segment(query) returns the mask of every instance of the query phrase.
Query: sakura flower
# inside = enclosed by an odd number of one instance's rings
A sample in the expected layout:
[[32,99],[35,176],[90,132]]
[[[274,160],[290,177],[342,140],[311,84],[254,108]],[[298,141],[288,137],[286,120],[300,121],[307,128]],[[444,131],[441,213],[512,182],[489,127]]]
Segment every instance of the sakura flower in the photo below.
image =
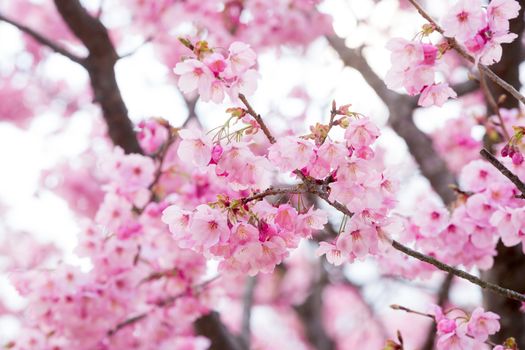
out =
[[494,33],[490,39],[486,44],[480,55],[480,59],[479,59],[482,64],[489,65],[500,61],[502,54],[502,49],[501,44],[506,43],[510,43],[519,36],[514,33]]
[[404,39],[400,38],[395,38],[390,40],[386,45],[386,48],[391,51],[391,60],[392,64],[398,65],[399,69],[405,69],[413,65],[419,63],[423,59],[424,55],[423,47],[420,43],[412,41],[408,41]]
[[245,72],[241,75],[239,75],[235,81],[231,85],[228,93],[232,101],[238,101],[238,94],[243,94],[247,96],[253,95],[253,94],[257,88],[257,80],[259,79],[259,75],[256,70],[250,69]]
[[483,342],[487,340],[490,335],[494,334],[499,331],[500,327],[500,323],[499,322],[500,316],[492,312],[485,312],[483,308],[479,307],[473,311],[471,316],[467,324],[468,334],[474,337],[477,341]]
[[178,83],[178,85],[182,92],[189,93],[197,89],[200,94],[209,90],[211,85],[215,78],[212,71],[202,62],[196,59],[188,59],[177,64],[174,69],[174,73],[180,76]]
[[475,160],[466,165],[462,170],[459,176],[459,182],[463,190],[467,191],[478,192],[484,190],[492,183],[497,181],[501,177],[494,168],[488,163],[484,161],[480,160]]
[[118,177],[118,181],[123,189],[127,191],[134,191],[143,188],[147,188],[153,181],[156,168],[152,159],[138,154],[130,154],[121,158],[117,167],[117,173],[113,175]]
[[348,258],[347,252],[339,249],[335,243],[320,242],[318,249],[316,251],[316,255],[319,256],[325,255],[328,262],[336,266],[339,266],[345,262]]
[[416,66],[408,69],[404,72],[403,81],[403,86],[406,90],[408,94],[413,96],[420,93],[425,87],[434,84],[435,76],[435,69],[433,66],[421,65]]
[[227,66],[227,62],[224,57],[220,54],[216,53],[212,53],[212,54],[207,56],[204,60],[204,64],[217,76],[225,70]]
[[449,37],[456,37],[460,40],[464,40],[474,36],[477,31],[484,25],[484,14],[482,10],[482,5],[480,0],[460,0],[452,7],[449,10],[442,19],[442,26],[444,30],[444,34]]
[[297,210],[288,204],[284,204],[279,206],[276,214],[274,220],[275,223],[281,228],[288,231],[295,231],[295,223],[297,219],[298,213],[297,215]]
[[[435,347],[439,350],[460,350],[471,349],[474,341],[467,336],[465,326],[456,327],[453,331],[439,336]],[[452,327],[449,328],[452,329]]]
[[418,206],[416,215],[414,215],[413,220],[415,224],[419,226],[421,234],[426,237],[432,237],[437,235],[447,226],[449,218],[449,214],[447,210],[442,206],[432,201],[428,201]]
[[509,20],[518,16],[519,14],[520,6],[518,2],[514,0],[491,0],[487,8],[487,14],[490,26],[492,30],[496,32],[507,31],[509,30]]
[[150,154],[157,152],[160,147],[167,141],[168,137],[168,132],[167,128],[162,125],[156,120],[152,118],[152,119],[145,120],[141,121],[138,125],[139,129],[137,136],[142,149],[146,152]]
[[200,95],[203,101],[208,102],[206,101],[211,101],[215,103],[220,103],[224,100],[226,87],[224,83],[220,80],[215,79],[200,90]]
[[229,48],[229,53],[230,53],[228,58],[230,63],[229,68],[233,75],[240,75],[246,71],[255,64],[256,60],[256,56],[255,52],[251,49],[249,45],[241,42],[233,42]]
[[192,238],[195,242],[197,249],[201,247],[205,250],[220,242],[226,242],[230,235],[230,230],[228,227],[225,216],[218,210],[210,208],[208,205],[199,205],[193,215],[191,220],[189,229],[192,234]]
[[179,235],[187,230],[191,217],[191,211],[182,210],[179,206],[175,205],[171,205],[162,211],[162,216],[161,220],[166,224],[168,224],[170,232],[175,235]]
[[348,145],[356,148],[365,146],[369,146],[379,137],[380,133],[379,128],[375,124],[370,121],[370,119],[365,117],[366,118],[361,118],[351,122],[345,132],[345,138]]
[[337,238],[336,246],[350,255],[352,259],[356,258],[360,259],[371,253],[375,253],[377,251],[378,237],[376,229],[368,225],[360,218],[354,216],[347,222],[345,231]]
[[428,107],[434,105],[441,107],[449,98],[453,98],[457,97],[456,92],[449,87],[447,83],[440,83],[436,84],[433,84],[424,88],[422,92],[418,101],[418,104],[423,107]]
[[279,139],[278,141],[269,148],[268,159],[282,171],[292,171],[296,169],[300,169],[304,167],[308,164],[313,153],[313,144],[305,140],[292,136],[288,136]]
[[198,131],[189,129],[179,130],[179,135],[182,139],[177,150],[177,154],[181,160],[188,163],[201,168],[207,166],[210,162],[212,150],[212,146],[211,142],[207,136],[202,135],[200,131]]
[[238,142],[240,143],[231,143],[224,147],[222,154],[217,164],[216,173],[221,176],[225,176],[228,180],[228,186],[235,190],[242,190],[250,188],[266,188],[270,185],[271,181],[270,163],[267,158],[254,155],[246,143]]

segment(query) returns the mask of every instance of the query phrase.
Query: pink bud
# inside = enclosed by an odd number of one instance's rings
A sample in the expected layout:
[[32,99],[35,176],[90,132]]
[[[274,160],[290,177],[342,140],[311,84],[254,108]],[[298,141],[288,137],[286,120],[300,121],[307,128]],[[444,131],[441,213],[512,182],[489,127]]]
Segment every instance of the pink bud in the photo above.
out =
[[521,152],[518,149],[512,156],[512,160],[513,164],[518,165],[522,164],[524,159],[524,158]]
[[223,149],[221,145],[217,144],[218,145],[214,145],[212,149],[212,153],[211,157],[210,164],[217,164],[223,152]]
[[434,65],[436,58],[437,58],[438,48],[433,45],[429,44],[423,44],[423,51],[424,55],[423,64],[430,65]]
[[442,320],[438,322],[437,327],[438,331],[442,333],[449,333],[453,332],[456,328],[456,324],[455,321],[447,318],[443,318]]

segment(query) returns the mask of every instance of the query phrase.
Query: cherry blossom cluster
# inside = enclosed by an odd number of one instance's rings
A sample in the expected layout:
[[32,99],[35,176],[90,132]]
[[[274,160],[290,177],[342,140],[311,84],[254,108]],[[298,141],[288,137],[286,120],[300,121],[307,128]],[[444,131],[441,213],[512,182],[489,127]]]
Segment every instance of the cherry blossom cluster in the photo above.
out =
[[456,173],[460,172],[464,165],[474,160],[479,159],[479,151],[482,147],[482,142],[472,135],[473,129],[477,124],[476,119],[466,115],[461,115],[460,117],[454,118],[447,121],[444,126],[432,133],[433,146],[439,154],[447,163],[449,169]]
[[[94,219],[86,219],[76,250],[77,255],[87,260],[91,266],[88,271],[61,263],[52,269],[30,268],[50,254],[46,251],[34,250],[33,261],[17,263],[10,279],[27,303],[21,338],[8,344],[9,348],[18,350],[41,349],[123,349],[127,348],[150,349],[168,346],[175,349],[207,349],[210,340],[195,335],[192,324],[199,317],[208,312],[212,297],[205,286],[206,260],[202,255],[180,248],[160,219],[163,211],[168,204],[159,199],[162,191],[154,186],[157,172],[160,166],[159,152],[167,147],[170,131],[163,120],[151,119],[141,123],[141,142],[150,146],[149,150],[155,154],[150,157],[136,154],[125,155],[119,148],[101,161],[101,175],[98,181],[104,183],[104,195]],[[169,168],[175,167],[168,156],[163,163]],[[164,185],[169,188],[170,184],[167,180]]]
[[[491,1],[486,9],[482,7],[481,0],[460,0],[448,10],[441,22],[442,22],[445,37],[454,38],[474,56],[477,62],[488,65],[498,62],[501,58],[502,51],[501,44],[512,42],[518,35],[509,32],[509,20],[518,16],[520,6],[516,0],[505,0]],[[437,82],[436,77],[437,72],[444,74],[447,70],[447,65],[442,58],[451,48],[447,41],[438,44],[426,43],[421,40],[413,40],[409,41],[401,38],[396,38],[389,41],[387,47],[391,52],[391,60],[392,66],[385,78],[386,85],[392,89],[404,88],[408,94],[413,96],[420,94],[418,104],[425,107],[433,105],[441,106],[450,98],[455,98],[457,95],[445,81]],[[425,38],[435,30],[434,25],[426,24],[420,34],[420,38]]]
[[237,97],[239,93],[247,95],[251,95],[256,90],[258,74],[253,68],[256,63],[256,54],[248,45],[240,42],[235,42],[230,45],[227,55],[224,55],[216,50],[210,49],[206,41],[199,41],[194,45],[185,39],[180,40],[193,51],[194,56],[185,59],[177,64],[174,69],[175,74],[180,75],[178,85],[182,92],[189,93],[197,90],[202,101],[212,101],[216,103],[221,103],[227,93],[233,101],[237,101]]
[[206,32],[206,38],[218,46],[225,47],[236,41],[246,42],[258,50],[276,47],[280,45],[306,46],[318,38],[333,32],[330,16],[318,10],[319,5],[324,1],[316,0],[311,1],[295,0],[227,0],[181,1],[165,0],[161,1],[151,0],[119,1],[141,25],[137,26],[135,21],[124,29],[136,31],[145,36],[154,35],[155,39],[153,44],[162,61],[168,66],[173,66],[186,53],[176,47],[177,37],[190,35],[193,41],[197,41],[202,38],[202,33]]
[[[460,309],[453,309],[445,312],[438,306],[434,306],[432,311],[437,327],[437,339],[436,348],[439,350],[468,349],[478,349],[483,347],[489,336],[498,332],[500,328],[499,318],[501,317],[492,312],[486,312],[483,308],[479,307],[469,314]],[[503,349],[503,345],[499,345],[494,348],[498,350]]]
[[441,20],[445,36],[456,38],[481,64],[490,65],[497,62],[501,59],[502,51],[501,44],[511,42],[518,37],[516,33],[509,33],[509,20],[518,17],[520,6],[516,0],[502,0],[490,1],[487,8],[483,8],[481,0],[460,0],[453,6],[448,11]]
[[446,82],[436,82],[436,73],[444,68],[444,63],[441,59],[446,47],[418,41],[409,41],[399,38],[389,40],[387,47],[391,52],[391,60],[392,66],[385,77],[385,82],[390,89],[395,89],[404,88],[408,94],[413,96],[420,94],[418,104],[424,107],[433,105],[442,106],[450,97],[454,98],[458,95],[450,88]]

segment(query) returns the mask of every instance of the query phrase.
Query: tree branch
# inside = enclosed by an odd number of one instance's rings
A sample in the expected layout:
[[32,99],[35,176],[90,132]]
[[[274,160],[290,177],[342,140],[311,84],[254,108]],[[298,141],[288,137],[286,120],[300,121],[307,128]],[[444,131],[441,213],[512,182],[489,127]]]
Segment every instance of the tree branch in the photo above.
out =
[[84,61],[83,65],[88,71],[95,101],[100,104],[108,129],[108,133],[114,144],[123,148],[126,153],[142,153],[141,149],[135,134],[132,123],[128,116],[128,110],[123,100],[116,80],[114,68],[118,59],[118,55],[110,39],[108,31],[99,19],[90,15],[78,0],[54,0],[56,8],[74,35],[85,45],[89,52],[88,56]]
[[257,282],[256,276],[250,276],[246,278],[245,289],[243,297],[243,312],[241,333],[241,337],[245,344],[249,350],[251,346],[251,319],[252,309],[254,301],[254,295],[255,289]]
[[[449,298],[449,294],[453,281],[454,275],[449,273],[445,277],[442,283],[438,293],[436,303],[439,307],[444,308]],[[434,350],[434,344],[436,337],[436,330],[433,325],[429,330],[425,341],[423,346],[422,346],[421,350]]]
[[63,47],[59,44],[46,37],[32,29],[14,20],[4,16],[0,12],[0,21],[3,21],[12,25],[31,37],[39,43],[49,48],[55,52],[58,53],[79,64],[84,65],[84,59],[72,53]]
[[525,184],[520,180],[518,176],[513,173],[507,168],[495,157],[491,153],[484,149],[480,150],[480,155],[490,163],[502,174],[510,180],[518,189],[522,194],[522,196],[525,196]]
[[518,301],[525,302],[525,295],[483,280],[475,276],[446,264],[434,258],[418,252],[394,240],[390,243],[395,249],[400,251],[419,260],[430,264],[443,271],[447,272],[464,279],[470,281],[470,282],[479,286],[483,289],[489,290],[493,292]]
[[247,112],[256,120],[261,128],[261,129],[271,143],[273,144],[277,141],[275,139],[266,125],[259,114],[255,112],[255,111],[249,103],[246,98],[243,94],[239,94],[240,99],[246,107]]
[[208,350],[247,350],[248,348],[244,346],[239,342],[222,322],[218,313],[213,311],[208,314],[201,317],[195,321],[194,326],[197,333],[206,337],[211,340],[211,345]]
[[322,319],[323,293],[325,287],[329,282],[328,273],[323,265],[323,259],[319,259],[317,263],[318,271],[318,278],[313,284],[310,295],[305,300],[303,303],[295,307],[295,309],[301,320],[305,328],[306,337],[316,350],[330,350],[335,349],[335,344],[325,331]]

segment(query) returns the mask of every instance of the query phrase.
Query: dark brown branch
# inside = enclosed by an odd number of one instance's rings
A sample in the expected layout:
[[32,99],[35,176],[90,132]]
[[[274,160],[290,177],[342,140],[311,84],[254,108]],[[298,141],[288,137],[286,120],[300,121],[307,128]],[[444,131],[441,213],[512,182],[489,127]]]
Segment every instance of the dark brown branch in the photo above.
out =
[[520,301],[525,302],[525,295],[483,280],[475,276],[446,264],[434,258],[418,252],[394,240],[391,243],[394,248],[404,253],[421,261],[431,264],[441,270],[452,274],[461,278],[469,281],[483,288],[504,296],[508,298]]
[[135,134],[132,123],[128,116],[128,110],[123,100],[116,80],[114,68],[118,59],[118,55],[112,43],[107,29],[98,18],[91,16],[78,0],[54,0],[55,6],[65,22],[76,37],[85,45],[89,52],[88,56],[84,61],[84,66],[88,71],[95,101],[100,104],[108,129],[108,134],[115,145],[122,147],[126,153],[142,153],[141,149]]
[[516,186],[523,196],[525,196],[525,184],[520,180],[518,176],[513,173],[507,168],[495,157],[491,153],[484,149],[480,151],[481,156],[494,166],[498,171],[506,177]]
[[309,190],[307,188],[299,186],[292,186],[290,187],[271,187],[264,191],[242,199],[242,202],[245,204],[249,203],[249,202],[261,200],[268,196],[281,195],[300,194],[305,193],[309,193]]
[[239,342],[222,322],[218,313],[213,311],[208,314],[201,317],[195,321],[194,326],[197,333],[206,337],[211,340],[211,345],[208,350],[247,350],[248,348],[244,346]]
[[73,61],[82,65],[84,64],[84,59],[72,53],[63,47],[59,44],[54,42],[50,39],[46,37],[32,29],[12,19],[8,18],[1,14],[0,15],[0,20],[10,24],[14,26],[24,33],[31,37],[39,43],[64,56]]

